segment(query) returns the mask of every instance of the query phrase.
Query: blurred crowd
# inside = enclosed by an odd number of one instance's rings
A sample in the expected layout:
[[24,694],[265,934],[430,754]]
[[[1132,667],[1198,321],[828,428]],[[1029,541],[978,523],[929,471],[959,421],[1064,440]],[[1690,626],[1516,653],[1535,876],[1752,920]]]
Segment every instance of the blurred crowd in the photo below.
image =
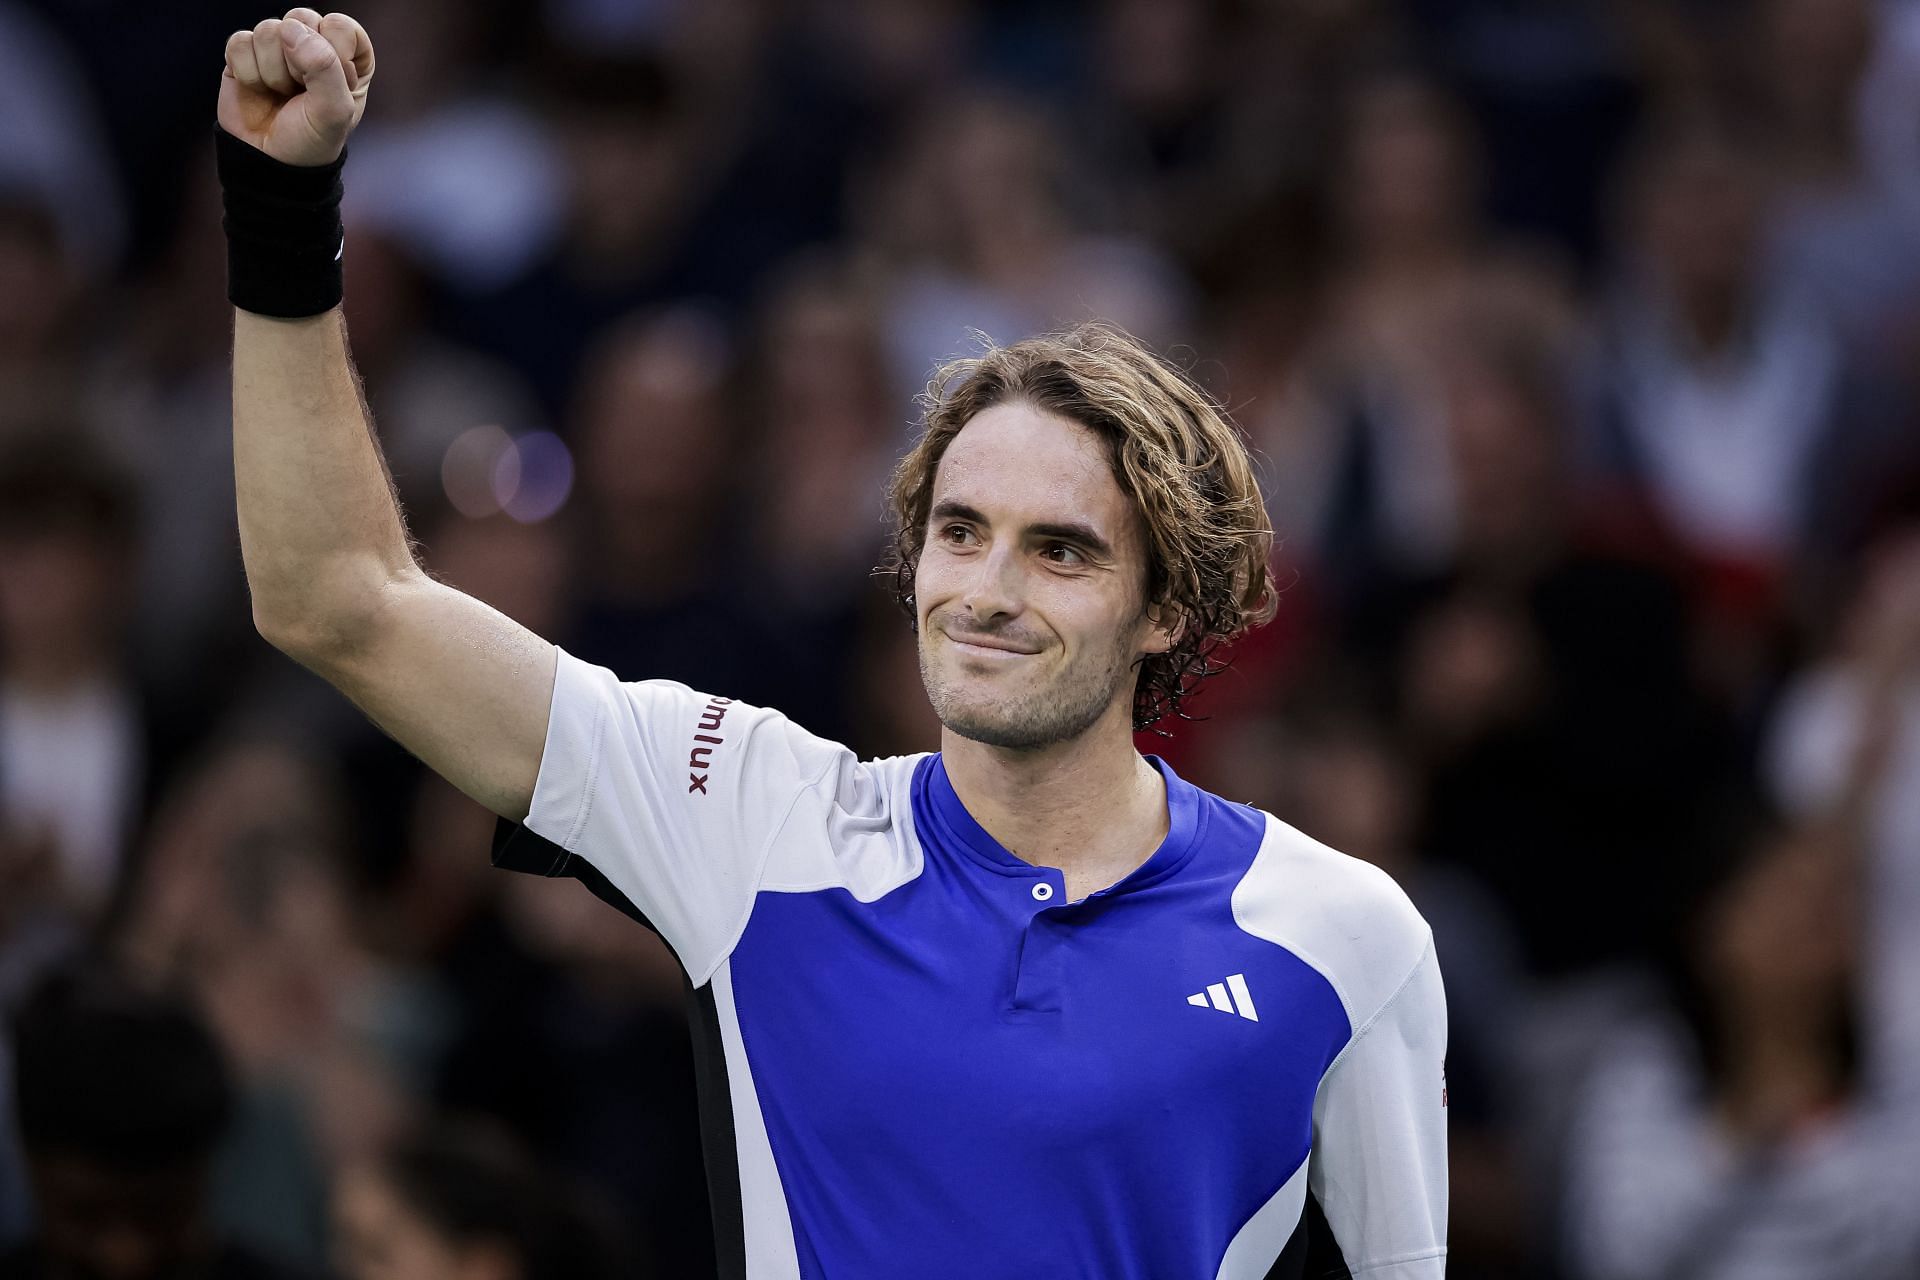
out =
[[[1140,739],[1192,779],[1390,870],[1434,925],[1451,1008],[1452,1274],[1470,1280],[1855,1280],[1920,1275],[1920,907],[1920,3],[1868,0],[362,0],[380,71],[346,166],[347,313],[354,356],[424,564],[584,659],[765,704],[872,755],[936,747],[907,628],[877,585],[884,477],[911,434],[915,393],[943,357],[1098,315],[1154,343],[1226,403],[1257,449],[1274,522],[1283,608],[1176,721]],[[0,1277],[337,1276],[342,1280],[706,1276],[713,1268],[680,975],[659,943],[576,885],[494,873],[491,817],[434,777],[253,631],[232,498],[223,246],[209,135],[225,35],[270,14],[227,1],[0,0],[0,1014]]]

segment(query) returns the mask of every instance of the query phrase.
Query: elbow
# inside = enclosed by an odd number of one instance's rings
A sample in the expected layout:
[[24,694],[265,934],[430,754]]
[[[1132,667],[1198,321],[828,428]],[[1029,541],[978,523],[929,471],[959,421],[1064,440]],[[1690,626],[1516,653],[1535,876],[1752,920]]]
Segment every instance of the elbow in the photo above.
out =
[[259,635],[274,648],[310,668],[351,646],[352,638],[359,629],[341,613],[327,610],[316,610],[302,614],[263,608],[256,602],[253,611],[254,626]]
[[251,607],[255,629],[271,646],[304,665],[317,670],[337,662],[368,644],[391,593],[391,583],[377,583],[352,591],[313,591],[297,607],[266,601],[256,594]]
[[256,599],[252,612],[255,631],[272,647],[289,656],[296,656],[309,644],[309,630],[285,613],[263,608]]

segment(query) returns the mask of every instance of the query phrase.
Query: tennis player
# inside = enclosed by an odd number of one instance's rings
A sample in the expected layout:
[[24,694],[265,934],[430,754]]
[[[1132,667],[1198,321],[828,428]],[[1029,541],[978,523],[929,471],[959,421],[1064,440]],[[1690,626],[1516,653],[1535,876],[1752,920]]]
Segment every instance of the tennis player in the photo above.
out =
[[1205,793],[1133,747],[1133,731],[1176,709],[1219,644],[1272,614],[1267,518],[1241,441],[1205,395],[1120,332],[1093,326],[991,350],[936,377],[922,435],[893,482],[898,589],[916,628],[925,687],[944,728],[940,753],[864,762],[770,710],[585,664],[419,569],[355,380],[340,313],[340,166],[375,68],[372,45],[352,18],[300,8],[230,38],[217,118],[235,318],[234,419],[240,534],[258,629],[504,822],[496,862],[578,879],[666,939],[691,983],[717,1236],[725,1274],[754,1280],[1069,1277],[1152,1280],[1296,1276],[1423,1280],[1443,1274],[1446,1191],[1443,996],[1429,929],[1389,878],[1258,811]]

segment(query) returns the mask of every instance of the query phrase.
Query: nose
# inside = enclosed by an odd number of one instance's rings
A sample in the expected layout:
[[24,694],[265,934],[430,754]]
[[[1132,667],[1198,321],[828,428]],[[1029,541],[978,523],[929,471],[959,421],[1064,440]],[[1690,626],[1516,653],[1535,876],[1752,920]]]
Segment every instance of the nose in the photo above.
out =
[[1018,548],[1003,540],[989,546],[982,555],[975,558],[961,600],[977,622],[983,624],[1018,615],[1023,605],[1024,594],[1021,563]]

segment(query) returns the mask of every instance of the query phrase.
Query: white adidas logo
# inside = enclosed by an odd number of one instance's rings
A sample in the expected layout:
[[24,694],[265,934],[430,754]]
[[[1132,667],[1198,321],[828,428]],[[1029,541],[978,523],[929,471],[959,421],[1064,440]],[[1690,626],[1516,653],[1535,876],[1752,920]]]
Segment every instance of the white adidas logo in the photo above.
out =
[[1188,1004],[1203,1008],[1210,1007],[1221,1012],[1234,1013],[1250,1021],[1258,1021],[1258,1016],[1244,975],[1237,973],[1227,977],[1223,983],[1216,982],[1208,985],[1204,992],[1192,994],[1187,999]]

